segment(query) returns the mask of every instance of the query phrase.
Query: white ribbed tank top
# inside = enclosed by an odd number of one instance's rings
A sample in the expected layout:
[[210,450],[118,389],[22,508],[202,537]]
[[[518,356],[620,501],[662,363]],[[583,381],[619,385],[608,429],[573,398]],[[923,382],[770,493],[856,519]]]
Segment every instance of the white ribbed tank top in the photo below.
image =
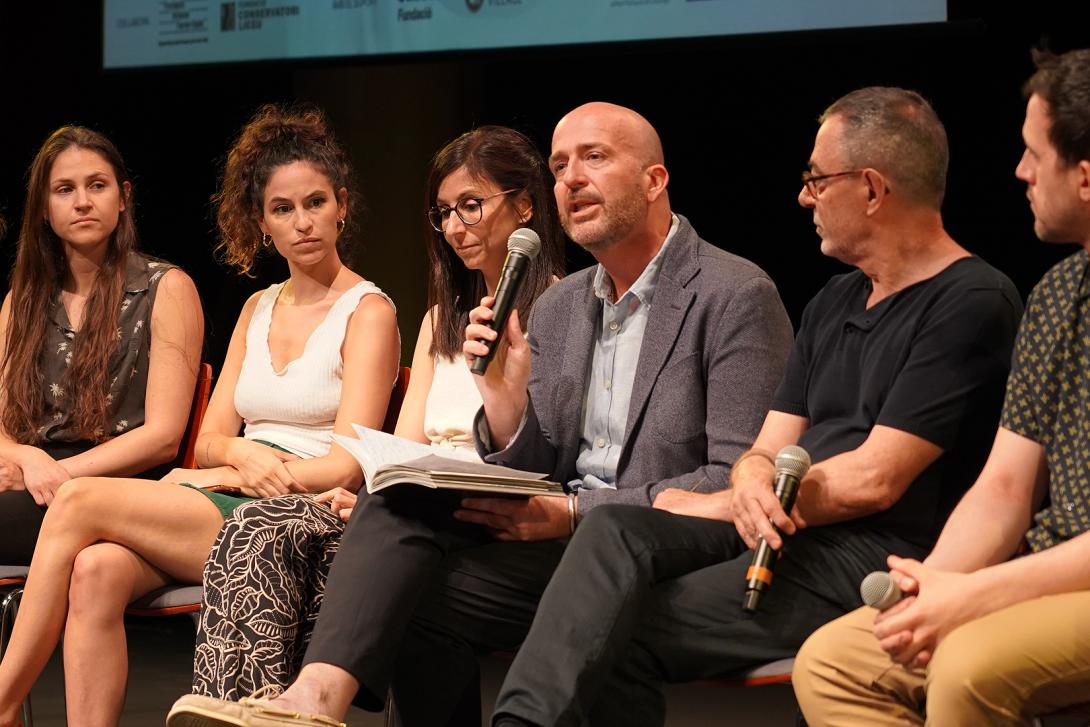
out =
[[341,349],[349,318],[364,295],[377,294],[394,304],[379,288],[369,281],[361,281],[343,293],[332,305],[326,316],[310,335],[300,356],[286,365],[280,373],[274,370],[268,343],[273,308],[284,283],[271,285],[260,297],[246,332],[246,351],[234,397],[236,410],[245,422],[243,437],[271,442],[305,458],[325,455],[330,449],[334,424],[340,401],[343,367]]
[[433,380],[426,399],[424,423],[424,433],[434,448],[467,448],[471,451],[475,450],[472,428],[474,417],[482,405],[482,399],[463,355],[459,354],[450,359],[436,355],[434,361]]

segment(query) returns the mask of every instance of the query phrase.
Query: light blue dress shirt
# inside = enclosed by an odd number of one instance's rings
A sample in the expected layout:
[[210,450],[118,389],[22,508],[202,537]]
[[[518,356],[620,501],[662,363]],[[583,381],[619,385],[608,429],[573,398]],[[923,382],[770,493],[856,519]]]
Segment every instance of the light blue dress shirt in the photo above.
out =
[[594,292],[602,303],[587,389],[584,393],[581,442],[576,464],[577,478],[567,483],[573,490],[608,488],[615,489],[618,463],[624,440],[632,390],[644,334],[667,247],[679,226],[679,219],[673,215],[671,227],[659,251],[624,295],[614,303],[615,293],[612,282],[603,267],[599,264],[593,283]]

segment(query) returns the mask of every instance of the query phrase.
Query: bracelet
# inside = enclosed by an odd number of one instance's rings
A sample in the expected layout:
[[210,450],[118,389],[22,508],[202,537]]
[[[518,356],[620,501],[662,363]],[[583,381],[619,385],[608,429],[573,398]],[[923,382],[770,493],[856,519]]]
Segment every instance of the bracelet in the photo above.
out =
[[572,493],[567,493],[568,503],[569,531],[569,534],[573,534],[576,526],[576,501],[575,503],[576,496]]
[[760,457],[766,460],[775,467],[775,461],[772,455],[768,451],[760,449],[750,449],[743,453],[733,464],[732,470],[737,468],[745,459],[752,457]]

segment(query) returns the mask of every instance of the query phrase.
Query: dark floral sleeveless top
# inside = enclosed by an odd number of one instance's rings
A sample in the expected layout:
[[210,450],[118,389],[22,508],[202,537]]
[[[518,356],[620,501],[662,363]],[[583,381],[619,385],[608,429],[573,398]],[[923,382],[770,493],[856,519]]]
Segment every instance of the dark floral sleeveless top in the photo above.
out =
[[[111,380],[109,395],[109,431],[96,434],[109,438],[143,425],[149,361],[151,315],[159,281],[174,265],[130,252],[126,268],[126,276],[118,321],[118,337],[121,342],[109,361]],[[39,428],[40,444],[48,449],[49,443],[71,443],[79,441],[78,435],[70,428],[68,420],[70,401],[63,381],[65,370],[70,362],[74,342],[79,333],[73,330],[58,292],[50,304],[49,324],[41,357],[46,393],[46,410]]]

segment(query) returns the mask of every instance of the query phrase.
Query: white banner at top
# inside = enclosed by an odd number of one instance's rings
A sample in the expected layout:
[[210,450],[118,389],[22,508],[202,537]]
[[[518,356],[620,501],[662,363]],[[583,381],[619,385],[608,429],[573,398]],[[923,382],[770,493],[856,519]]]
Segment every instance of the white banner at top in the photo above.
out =
[[391,54],[608,42],[936,22],[946,21],[946,0],[231,0],[104,0],[104,65],[108,68]]

